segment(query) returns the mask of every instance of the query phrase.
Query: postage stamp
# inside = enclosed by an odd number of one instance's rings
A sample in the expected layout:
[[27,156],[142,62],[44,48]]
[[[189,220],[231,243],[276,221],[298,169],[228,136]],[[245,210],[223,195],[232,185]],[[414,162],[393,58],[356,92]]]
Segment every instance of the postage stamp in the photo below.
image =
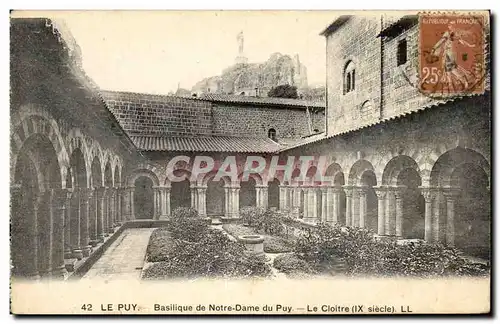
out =
[[485,72],[485,50],[484,46],[485,32],[485,25],[484,16],[464,13],[424,13],[419,15],[419,25],[420,29],[419,38],[419,81],[421,93],[432,96],[450,96],[468,94],[479,94],[484,92]]

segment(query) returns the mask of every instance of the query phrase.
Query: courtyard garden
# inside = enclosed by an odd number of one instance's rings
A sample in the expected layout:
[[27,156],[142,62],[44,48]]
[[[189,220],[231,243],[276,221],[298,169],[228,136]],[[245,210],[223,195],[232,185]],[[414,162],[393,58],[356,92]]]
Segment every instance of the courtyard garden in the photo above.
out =
[[[316,276],[361,276],[394,277],[401,276],[424,277],[449,276],[487,276],[490,272],[489,265],[471,261],[454,248],[440,244],[429,244],[421,242],[399,242],[392,240],[382,240],[366,229],[320,223],[315,226],[306,226],[294,220],[288,212],[252,207],[245,207],[240,210],[240,220],[235,223],[227,223],[218,228],[210,225],[210,221],[199,217],[195,209],[187,208],[179,208],[174,211],[171,222],[164,228],[157,229],[152,233],[146,253],[147,265],[143,271],[143,279],[217,277],[248,278],[264,278],[279,275],[293,278]],[[262,236],[264,257],[258,257],[248,253],[247,248],[238,238],[245,236]]]

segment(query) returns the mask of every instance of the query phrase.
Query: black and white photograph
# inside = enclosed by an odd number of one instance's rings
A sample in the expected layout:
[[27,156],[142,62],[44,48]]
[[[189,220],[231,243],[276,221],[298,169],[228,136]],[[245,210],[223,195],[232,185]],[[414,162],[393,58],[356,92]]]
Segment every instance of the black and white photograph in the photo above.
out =
[[299,11],[162,10],[154,11],[11,11],[10,16],[10,247],[11,310],[12,314],[285,315],[346,315],[487,314],[491,312],[492,224],[492,123],[490,11]]

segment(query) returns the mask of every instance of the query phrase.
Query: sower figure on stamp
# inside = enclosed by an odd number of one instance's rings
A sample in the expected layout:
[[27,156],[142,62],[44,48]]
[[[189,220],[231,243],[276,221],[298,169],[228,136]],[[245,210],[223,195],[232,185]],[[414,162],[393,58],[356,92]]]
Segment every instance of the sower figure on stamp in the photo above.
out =
[[[441,56],[442,71],[444,71],[442,78],[441,83],[448,85],[448,89],[454,87],[453,76],[463,87],[463,89],[467,89],[469,85],[469,78],[475,79],[475,76],[457,63],[455,49],[455,45],[457,42],[460,44],[471,48],[476,46],[475,44],[471,44],[462,37],[468,33],[466,31],[459,29],[455,29],[453,25],[448,25],[448,30],[444,32],[440,40],[436,43],[432,49],[430,59],[437,59],[437,57]],[[466,60],[467,56],[462,59]]]

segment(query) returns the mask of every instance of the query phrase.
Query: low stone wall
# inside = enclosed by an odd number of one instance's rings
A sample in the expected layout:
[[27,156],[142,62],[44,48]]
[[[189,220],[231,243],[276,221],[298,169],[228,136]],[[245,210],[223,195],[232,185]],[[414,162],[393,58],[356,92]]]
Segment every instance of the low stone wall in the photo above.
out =
[[77,263],[73,272],[69,274],[67,280],[77,280],[83,277],[88,271],[95,263],[104,253],[115,240],[122,234],[125,229],[132,228],[157,228],[164,227],[171,221],[167,220],[151,220],[145,219],[143,220],[131,220],[124,223],[102,244],[94,248],[94,249],[88,258],[87,258],[80,263]]

